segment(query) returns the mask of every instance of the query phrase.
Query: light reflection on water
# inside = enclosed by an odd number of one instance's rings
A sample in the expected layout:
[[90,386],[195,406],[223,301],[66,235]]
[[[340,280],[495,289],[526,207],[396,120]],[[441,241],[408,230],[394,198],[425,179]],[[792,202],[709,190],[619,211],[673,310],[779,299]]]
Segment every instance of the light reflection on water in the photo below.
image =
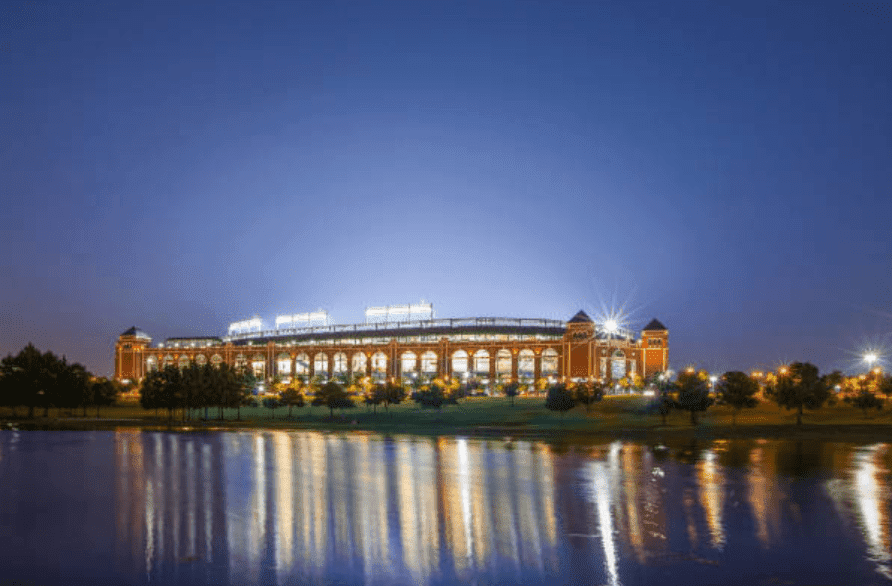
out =
[[629,441],[571,448],[535,442],[284,432],[189,434],[122,431],[116,433],[38,432],[0,434],[0,543],[0,575],[47,584],[68,583],[73,575],[91,583],[162,584],[449,584],[453,583],[598,584],[778,583],[847,582],[892,583],[890,451],[888,444],[862,445],[770,440],[705,442],[657,448]]

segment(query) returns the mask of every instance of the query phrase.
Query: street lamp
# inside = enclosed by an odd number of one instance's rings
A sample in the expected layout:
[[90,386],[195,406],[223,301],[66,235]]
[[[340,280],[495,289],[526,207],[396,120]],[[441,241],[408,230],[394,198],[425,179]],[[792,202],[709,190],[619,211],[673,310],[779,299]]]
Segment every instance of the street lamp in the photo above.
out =
[[866,352],[863,356],[863,361],[867,363],[868,367],[868,370],[871,370],[873,365],[878,359],[878,355],[874,352]]

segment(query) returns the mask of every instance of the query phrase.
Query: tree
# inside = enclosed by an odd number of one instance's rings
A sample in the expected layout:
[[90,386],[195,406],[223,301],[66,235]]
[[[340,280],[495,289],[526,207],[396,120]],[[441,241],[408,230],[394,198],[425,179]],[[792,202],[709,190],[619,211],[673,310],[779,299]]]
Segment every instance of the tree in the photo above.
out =
[[329,381],[318,390],[312,402],[312,406],[327,406],[330,410],[331,417],[333,417],[333,410],[336,408],[353,408],[355,405],[341,385],[334,381]]
[[[91,402],[96,408],[96,417],[98,418],[100,414],[100,407],[113,405],[118,395],[121,391],[120,386],[114,381],[105,378],[101,378],[86,385],[90,390]],[[86,401],[83,408],[86,409]]]
[[827,387],[830,392],[834,392],[837,387],[842,387],[844,383],[845,378],[841,371],[835,370],[822,376],[821,378],[823,382]]
[[236,379],[236,384],[232,386],[235,392],[227,406],[237,408],[237,420],[240,420],[240,407],[250,405],[253,392],[257,385],[257,378],[251,368],[245,367]]
[[506,397],[508,397],[512,408],[514,405],[514,398],[519,394],[520,386],[518,382],[511,381],[504,384],[502,390]]
[[305,399],[303,394],[295,387],[291,386],[284,390],[279,397],[282,404],[286,405],[289,409],[287,418],[291,419],[292,415],[292,408],[295,407],[301,408],[305,406]]
[[431,384],[431,385],[413,394],[413,399],[423,407],[440,409],[444,403],[453,403],[457,402],[454,396],[447,396],[445,388],[439,384]]
[[275,409],[281,406],[282,404],[277,396],[274,395],[265,397],[262,402],[263,406],[271,410],[272,416],[273,420],[275,416]]
[[727,405],[732,408],[732,425],[736,427],[736,416],[742,408],[754,408],[759,402],[755,397],[759,390],[759,384],[747,374],[739,371],[729,371],[724,374],[719,381],[716,388],[719,404]]
[[36,407],[43,404],[43,399],[48,391],[51,384],[51,373],[46,367],[46,357],[30,343],[15,356],[9,355],[0,362],[0,384],[2,384],[2,394],[11,405],[24,404],[28,409],[28,418],[33,418]]
[[668,374],[664,372],[660,372],[653,375],[649,382],[649,384],[656,388],[656,396],[652,402],[648,405],[648,412],[656,411],[661,415],[663,427],[667,425],[667,417],[675,406],[675,402],[671,395],[677,391],[675,387],[669,380]]
[[384,387],[385,396],[384,400],[385,410],[387,410],[389,405],[395,405],[400,403],[407,398],[407,394],[404,388],[400,385],[391,382],[387,382]]
[[892,394],[892,376],[884,376],[879,380],[877,392],[883,395],[887,400]]
[[575,402],[584,405],[588,413],[593,404],[602,400],[605,393],[604,384],[592,381],[578,383],[573,389]]
[[843,400],[853,406],[862,410],[865,418],[867,418],[867,411],[870,409],[875,409],[878,411],[883,408],[883,401],[872,392],[868,390],[863,390],[854,396],[847,397]]
[[568,389],[566,385],[562,383],[557,383],[548,388],[546,398],[545,407],[553,411],[557,411],[563,414],[575,406],[575,400],[572,392]]
[[382,384],[374,384],[371,389],[367,391],[364,397],[364,401],[366,405],[371,405],[374,413],[376,413],[377,406],[386,402],[386,387]]
[[686,371],[679,374],[675,383],[675,387],[677,392],[676,401],[678,408],[689,411],[691,415],[691,425],[697,425],[697,412],[704,411],[714,402],[710,396],[706,378],[700,373]]
[[801,425],[803,409],[817,410],[827,401],[830,396],[829,388],[819,375],[818,368],[810,363],[795,362],[789,366],[784,374],[779,374],[771,384],[770,395],[780,407],[797,410],[797,425]]
[[155,409],[162,408],[168,410],[168,421],[172,421],[173,411],[182,405],[182,372],[174,366],[167,366],[162,370],[149,372],[144,379],[140,395],[140,403],[144,409]]

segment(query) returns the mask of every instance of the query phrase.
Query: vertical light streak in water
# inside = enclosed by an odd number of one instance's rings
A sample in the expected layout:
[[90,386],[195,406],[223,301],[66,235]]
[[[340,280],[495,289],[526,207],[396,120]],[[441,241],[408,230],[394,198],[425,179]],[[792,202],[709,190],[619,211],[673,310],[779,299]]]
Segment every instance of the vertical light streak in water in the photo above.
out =
[[613,502],[615,519],[617,527],[622,527],[625,523],[625,513],[620,496],[622,493],[622,477],[621,456],[623,444],[620,442],[614,442],[610,444],[607,461],[608,465],[606,472],[608,475],[607,480],[609,484],[610,494],[615,496]]
[[[640,457],[642,449],[640,445],[626,444],[621,449],[622,480],[626,515],[628,526],[626,533],[639,561],[643,562],[645,557],[643,533],[641,519],[639,513],[639,498],[638,491],[641,480],[641,462]],[[620,495],[616,494],[618,501]]]
[[858,515],[869,555],[869,559],[877,564],[877,571],[892,581],[892,567],[890,567],[892,545],[890,541],[889,502],[890,497],[888,479],[889,470],[882,470],[882,464],[877,465],[887,447],[883,444],[877,444],[860,449],[855,457],[855,469],[853,475],[854,495],[856,502]]
[[557,542],[557,524],[555,510],[554,467],[553,456],[547,445],[541,443],[538,450],[539,460],[536,468],[539,474],[539,487],[541,498],[542,516],[545,526],[545,533],[549,547],[553,549]]
[[401,535],[405,564],[412,575],[414,584],[426,583],[438,565],[439,536],[436,477],[433,459],[433,451],[429,443],[420,441],[410,443],[404,441],[399,444],[398,469],[398,499],[400,503],[401,527]]
[[148,479],[146,483],[145,517],[146,521],[145,525],[146,529],[145,544],[145,560],[146,582],[150,581],[153,566],[154,552],[154,542],[155,538],[154,533],[155,514],[154,507],[154,488],[152,480]]
[[[180,488],[180,466],[179,437],[171,433],[168,437],[170,449],[170,457],[171,463],[169,469],[164,470],[169,474],[170,482],[166,488],[169,490],[169,501],[173,504],[172,521],[172,556],[178,556],[180,553],[180,545],[179,540],[181,515],[180,504],[181,499]],[[173,567],[178,574],[179,563]]]
[[[380,480],[372,469],[372,465],[376,463],[381,457],[380,453],[375,454],[375,462],[372,462],[371,449],[368,436],[362,435],[357,440],[357,460],[359,467],[359,482],[356,487],[353,515],[359,519],[353,523],[359,527],[355,534],[359,542],[358,547],[363,563],[364,584],[372,584],[379,573],[381,564],[386,560],[386,556],[382,556],[380,550],[380,541],[381,520],[378,516],[381,510],[386,504],[380,489]],[[386,529],[386,520],[384,525]]]
[[536,521],[535,509],[538,498],[536,498],[535,473],[532,467],[536,465],[533,457],[532,448],[529,442],[518,442],[515,448],[516,470],[523,473],[523,477],[516,476],[516,484],[513,490],[518,500],[518,510],[519,532],[522,537],[521,562],[525,568],[535,567],[541,577],[544,570],[542,555],[542,538],[539,525]]
[[312,487],[310,509],[312,513],[311,523],[312,531],[312,548],[307,548],[311,553],[311,563],[318,569],[324,569],[326,561],[326,549],[328,537],[327,511],[329,494],[326,495],[327,479],[326,436],[314,432],[310,436],[310,455],[308,459],[309,464],[310,486]]
[[[597,462],[589,465],[593,481],[594,495],[597,507],[598,523],[604,554],[604,560],[605,570],[609,579],[609,584],[616,586],[620,584],[617,565],[617,555],[613,532],[613,522],[611,516],[611,489],[607,471],[603,463]],[[611,458],[615,455],[611,445]]]
[[461,528],[463,535],[463,547],[455,552],[456,558],[461,561],[460,569],[466,571],[472,567],[473,536],[471,531],[472,523],[471,490],[472,482],[468,449],[468,442],[465,438],[457,440],[459,494],[461,513]]
[[155,466],[152,475],[155,481],[155,487],[157,487],[157,502],[153,503],[155,509],[162,514],[152,516],[158,522],[155,531],[155,553],[159,558],[163,558],[164,554],[165,509],[164,488],[166,488],[163,477],[164,466],[163,457],[164,448],[162,434],[156,433],[154,438],[155,440]]
[[496,545],[499,556],[504,560],[512,560],[516,562],[518,557],[516,540],[514,534],[514,509],[512,505],[512,498],[510,481],[511,451],[496,448],[495,452],[499,462],[495,469],[490,471],[490,482],[487,483],[489,488],[495,487],[495,500],[493,504],[494,530],[496,537]]
[[254,484],[252,494],[252,503],[251,520],[249,528],[249,537],[248,550],[250,561],[250,569],[255,572],[258,570],[262,544],[265,535],[266,517],[266,486],[265,439],[262,434],[254,432],[253,444]]
[[273,435],[276,484],[276,512],[274,518],[275,525],[274,530],[276,567],[281,583],[293,565],[293,512],[294,508],[293,489],[293,468],[294,462],[290,436],[286,432],[274,431]]
[[196,502],[196,473],[194,440],[190,439],[186,442],[186,477],[188,529],[188,556],[192,559],[196,554],[197,523],[196,520],[197,507]]
[[398,440],[397,452],[398,480],[398,498],[400,505],[400,530],[404,564],[413,576],[412,582],[416,584],[420,583],[420,564],[418,548],[419,544],[418,523],[416,507],[417,503],[412,475],[413,454],[408,440]]
[[474,565],[479,572],[487,566],[492,549],[492,531],[491,506],[487,487],[489,483],[488,473],[490,469],[485,460],[488,454],[488,445],[476,442],[468,445],[469,475],[472,479],[471,486],[471,500],[472,544],[474,555]]
[[346,565],[353,559],[351,548],[349,509],[348,511],[349,485],[347,470],[349,460],[347,452],[349,441],[343,437],[327,436],[327,456],[330,461],[338,463],[331,469],[331,481],[329,485],[329,497],[332,501],[333,506],[335,537],[335,545],[339,560]]
[[751,509],[755,520],[757,537],[763,548],[769,549],[771,542],[768,525],[767,510],[771,499],[775,497],[771,493],[768,480],[764,468],[764,449],[760,447],[752,450],[749,455],[749,465],[747,472],[748,495]]
[[213,494],[211,486],[211,462],[212,454],[210,445],[206,443],[202,445],[202,481],[204,512],[204,531],[205,553],[205,561],[210,563],[212,558],[213,543],[212,534],[212,502]]
[[711,449],[703,452],[697,464],[697,473],[699,488],[700,501],[705,513],[710,533],[712,547],[722,550],[725,542],[725,536],[723,524],[724,488],[724,480],[721,468],[717,463],[717,454]]

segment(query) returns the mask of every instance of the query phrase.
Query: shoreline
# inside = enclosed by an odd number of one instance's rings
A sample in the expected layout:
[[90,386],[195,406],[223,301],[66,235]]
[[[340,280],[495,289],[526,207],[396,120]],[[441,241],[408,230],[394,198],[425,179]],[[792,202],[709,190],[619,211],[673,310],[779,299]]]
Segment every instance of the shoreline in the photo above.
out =
[[0,430],[31,431],[114,431],[126,429],[180,433],[244,431],[315,431],[327,433],[373,433],[386,436],[399,435],[462,437],[489,439],[590,443],[594,441],[628,440],[633,441],[723,440],[770,439],[835,441],[863,443],[878,442],[892,442],[892,424],[885,422],[844,423],[762,424],[745,423],[734,426],[722,424],[702,423],[695,427],[690,425],[660,425],[616,426],[592,421],[582,425],[571,421],[564,427],[556,426],[483,424],[479,425],[454,425],[443,422],[408,423],[403,421],[358,422],[348,417],[311,421],[285,418],[277,420],[208,420],[174,421],[169,424],[165,418],[68,418],[0,419]]

